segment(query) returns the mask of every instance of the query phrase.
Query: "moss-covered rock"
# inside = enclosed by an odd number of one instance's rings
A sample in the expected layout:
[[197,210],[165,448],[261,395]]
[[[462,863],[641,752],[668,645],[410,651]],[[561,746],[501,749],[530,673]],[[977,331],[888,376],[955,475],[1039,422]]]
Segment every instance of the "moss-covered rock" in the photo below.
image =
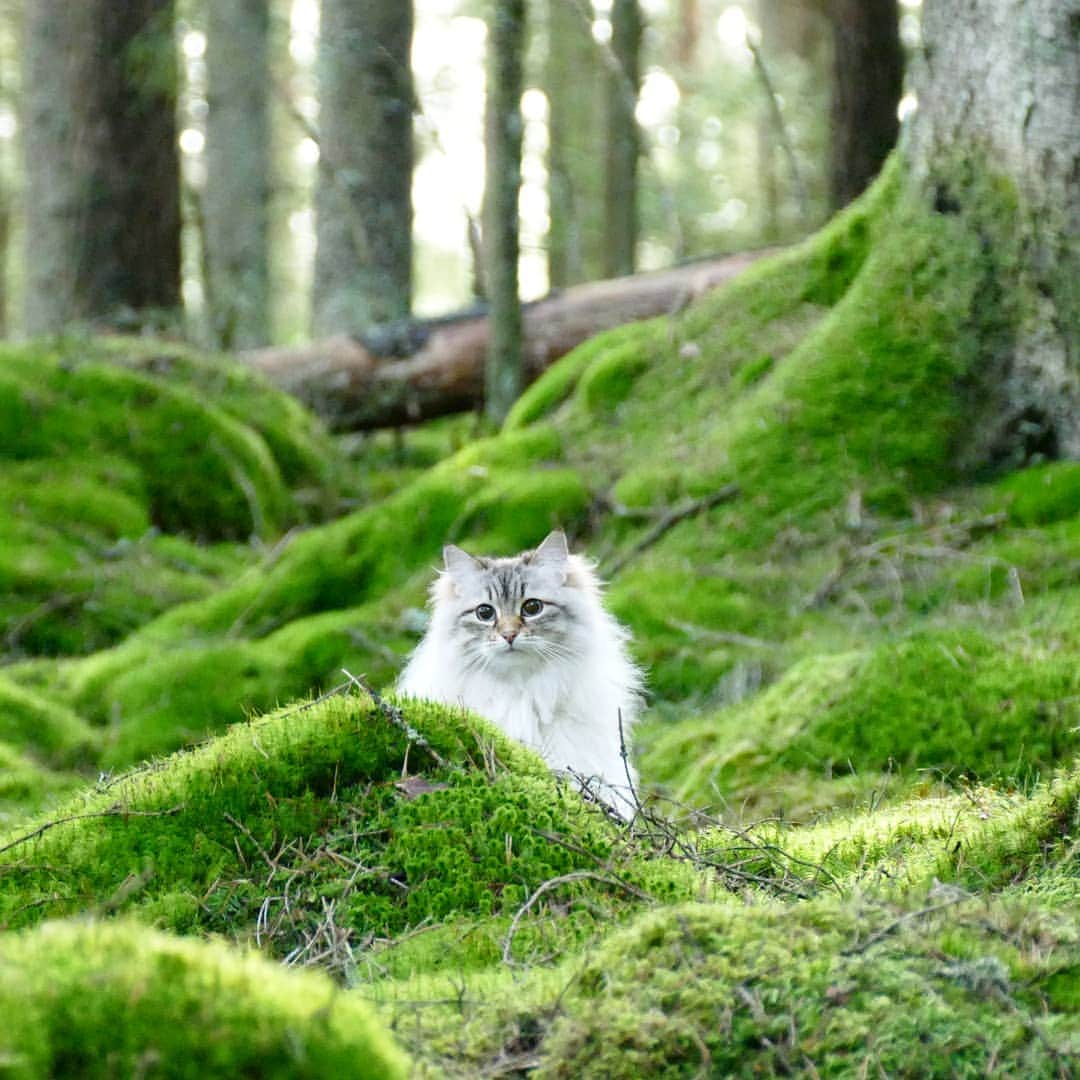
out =
[[6,1075],[26,1080],[59,1076],[76,1077],[147,1076],[164,1077],[352,1077],[358,1080],[391,1080],[409,1075],[408,1061],[365,1003],[345,995],[327,979],[308,972],[289,972],[258,957],[237,954],[218,945],[173,938],[136,924],[50,923],[31,933],[0,938],[0,1003],[8,1020],[0,1030],[0,1055]]

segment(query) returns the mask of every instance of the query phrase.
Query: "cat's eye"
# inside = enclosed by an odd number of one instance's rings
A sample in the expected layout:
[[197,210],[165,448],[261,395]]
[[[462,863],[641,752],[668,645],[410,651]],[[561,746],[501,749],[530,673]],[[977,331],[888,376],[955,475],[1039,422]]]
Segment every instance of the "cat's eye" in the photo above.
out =
[[474,609],[474,613],[478,620],[484,622],[488,622],[494,619],[496,613],[494,607],[489,604],[480,604]]
[[522,615],[527,616],[536,616],[542,611],[544,606],[543,602],[538,599],[531,598],[524,601],[521,608]]

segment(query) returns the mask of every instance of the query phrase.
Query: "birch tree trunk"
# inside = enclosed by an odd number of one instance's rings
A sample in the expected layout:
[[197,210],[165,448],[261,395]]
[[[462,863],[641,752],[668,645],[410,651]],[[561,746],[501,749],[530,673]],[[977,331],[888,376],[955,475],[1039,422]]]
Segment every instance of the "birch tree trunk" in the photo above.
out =
[[208,299],[211,329],[219,348],[252,348],[267,344],[270,336],[269,291],[269,203],[272,186],[270,135],[269,0],[234,0],[209,5],[207,47],[208,112],[206,126],[206,182],[203,193]]
[[408,317],[411,303],[412,220],[411,181],[413,166],[412,120],[414,97],[410,55],[413,23],[412,0],[323,0],[319,46],[320,158],[315,202],[317,244],[312,326],[317,337],[360,332],[373,325]]
[[132,0],[123,4],[86,0],[73,4],[57,0],[34,0],[27,8],[22,131],[26,190],[26,274],[23,329],[30,334],[58,331],[72,321],[125,317],[152,309],[177,309],[180,296],[179,164],[175,113],[176,65],[170,0]]

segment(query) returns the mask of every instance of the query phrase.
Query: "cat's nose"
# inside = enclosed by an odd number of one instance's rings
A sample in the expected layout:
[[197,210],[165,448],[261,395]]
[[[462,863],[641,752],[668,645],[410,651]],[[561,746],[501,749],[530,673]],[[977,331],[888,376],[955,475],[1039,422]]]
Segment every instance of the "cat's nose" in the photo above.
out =
[[518,635],[519,631],[514,628],[508,628],[500,631],[502,637],[506,640],[508,644],[512,644]]

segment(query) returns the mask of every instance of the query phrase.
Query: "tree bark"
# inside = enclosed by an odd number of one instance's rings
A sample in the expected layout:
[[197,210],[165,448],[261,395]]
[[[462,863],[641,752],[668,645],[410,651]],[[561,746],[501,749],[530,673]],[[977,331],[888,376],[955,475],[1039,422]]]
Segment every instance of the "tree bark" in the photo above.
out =
[[170,0],[131,0],[123,5],[94,0],[71,4],[56,0],[35,0],[27,9],[23,136],[26,188],[26,284],[23,322],[26,333],[53,332],[76,320],[116,318],[151,309],[176,309],[180,299],[179,163],[175,114],[176,68]]
[[[984,335],[982,363],[976,385],[968,389],[977,412],[965,458],[974,466],[988,462],[1006,466],[1046,458],[1080,456],[1080,178],[1080,1],[1032,0],[1020,6],[1003,0],[927,0],[923,14],[923,51],[915,72],[918,109],[902,150],[911,178],[930,212],[958,216],[976,230],[992,271],[981,300],[996,332]],[[982,210],[988,190],[1009,193],[1015,204],[1009,214],[988,218]]]
[[864,190],[879,171],[896,142],[899,126],[897,111],[903,85],[903,57],[899,34],[898,0],[828,0],[834,47],[831,115],[830,196],[833,209],[841,209]]
[[526,15],[524,0],[494,0],[489,35],[489,74],[487,116],[484,241],[490,316],[485,384],[485,408],[489,417],[500,424],[524,386],[522,347],[522,321],[518,274],[519,244],[519,199],[523,137],[523,120],[521,111]]
[[[313,410],[335,431],[363,430],[414,423],[450,413],[474,409],[482,404],[485,390],[484,370],[489,338],[489,322],[484,314],[468,314],[447,319],[406,324],[378,340],[365,342],[343,335],[302,348],[264,349],[240,355],[242,359]],[[525,307],[523,315],[524,379],[530,382],[551,364],[592,335],[619,325],[676,311],[698,296],[726,282],[769,251],[765,250],[696,263],[675,269],[571,287]]]
[[410,54],[413,23],[412,0],[323,0],[318,64],[320,99],[320,155],[315,202],[317,243],[313,312],[314,336],[360,332],[369,326],[407,317],[410,309],[412,245],[411,179],[413,167],[412,119],[414,100]]
[[613,62],[608,78],[607,141],[607,168],[605,184],[605,274],[611,277],[633,273],[636,263],[635,255],[638,229],[637,202],[637,176],[640,151],[640,136],[635,113],[640,85],[640,54],[644,23],[637,0],[614,0],[611,17],[612,25],[611,49]]
[[547,47],[544,66],[544,88],[548,103],[548,184],[550,224],[548,234],[548,275],[552,289],[604,277],[604,161],[595,149],[603,142],[603,101],[605,70],[601,54],[591,32],[591,6],[572,0],[547,0]]
[[253,348],[267,344],[270,338],[269,287],[269,205],[272,181],[270,126],[269,0],[233,0],[209,6],[206,62],[208,93],[205,158],[207,171],[203,202],[208,280],[206,284],[211,329],[217,346],[226,349]]

